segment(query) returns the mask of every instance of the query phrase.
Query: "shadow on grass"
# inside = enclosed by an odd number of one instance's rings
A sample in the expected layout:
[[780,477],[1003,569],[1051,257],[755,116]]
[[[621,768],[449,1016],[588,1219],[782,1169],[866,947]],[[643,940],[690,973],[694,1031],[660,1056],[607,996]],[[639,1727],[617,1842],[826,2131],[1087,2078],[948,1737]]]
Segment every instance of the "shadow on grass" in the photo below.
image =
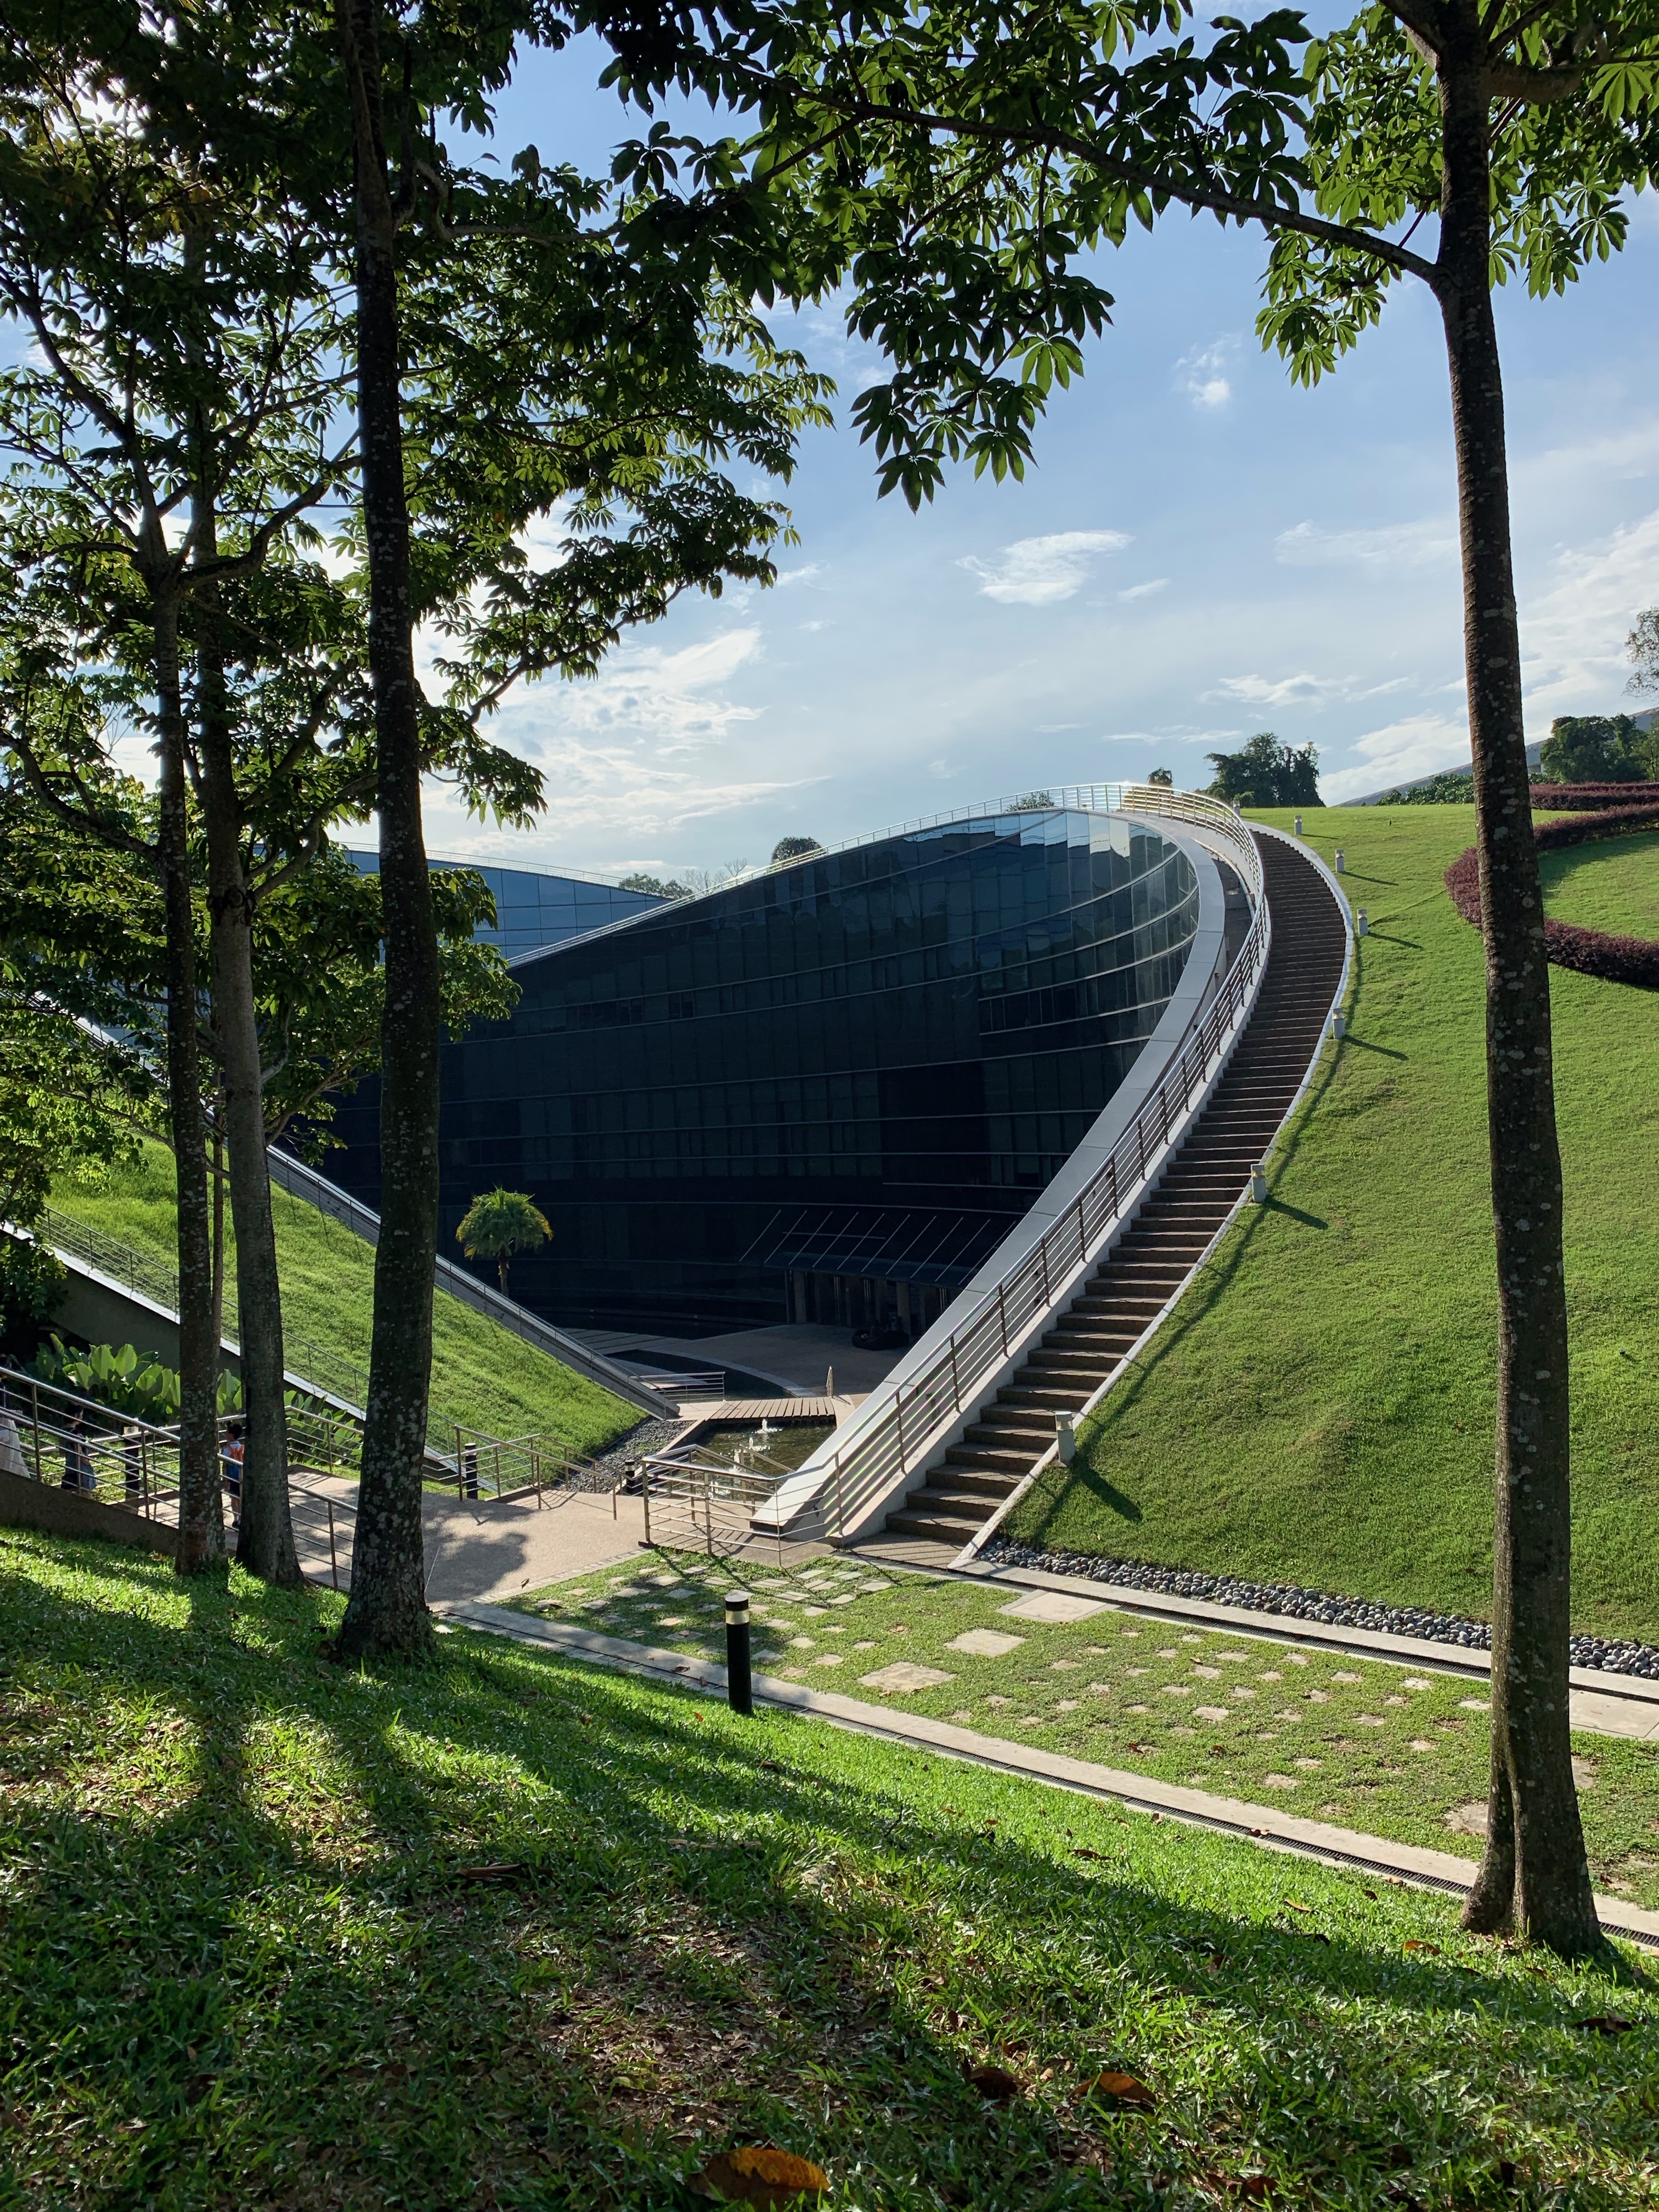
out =
[[[1501,2062],[1516,2074],[1574,2073],[1570,2003],[1557,1989],[1364,1939],[1359,1886],[777,1715],[744,1723],[690,1692],[640,1685],[545,1654],[456,1635],[428,1668],[343,1674],[315,1654],[331,1597],[194,1582],[179,1626],[142,1610],[179,1585],[113,1547],[25,1538],[0,1543],[0,1626],[65,1734],[50,1804],[9,1789],[19,1875],[1,1941],[22,2054],[8,2093],[24,2124],[24,2197],[69,2168],[105,2201],[569,2204],[678,2206],[692,2142],[778,2141],[847,2171],[884,2206],[1075,2206],[1122,2202],[1248,2153],[1293,2189],[1404,2141],[1450,2186],[1471,2187],[1492,2163],[1480,2098],[1447,2100],[1439,2067],[1467,2063],[1472,2007],[1501,2019]],[[87,1806],[110,1748],[98,1730],[125,1699],[186,1723],[188,1779]],[[1148,2074],[1170,2109],[1168,2126],[1109,2117],[1065,2094],[1102,2064]],[[989,2057],[1018,2071],[1030,2094],[988,2109],[963,2078],[964,2063]],[[1597,2112],[1609,2109],[1607,2071],[1641,2073],[1618,2045],[1596,2072]],[[1293,1923],[1284,1893],[1320,1892],[1316,1919]]]

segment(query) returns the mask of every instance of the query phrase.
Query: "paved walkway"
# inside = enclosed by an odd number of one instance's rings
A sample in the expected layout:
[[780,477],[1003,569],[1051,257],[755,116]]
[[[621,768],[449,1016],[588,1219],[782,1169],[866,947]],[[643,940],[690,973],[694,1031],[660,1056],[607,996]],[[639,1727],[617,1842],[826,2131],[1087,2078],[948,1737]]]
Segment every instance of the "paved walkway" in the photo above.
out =
[[[1295,1817],[1281,1808],[1231,1799],[984,1735],[950,1723],[760,1675],[752,1681],[756,1698],[874,1735],[1085,1795],[1099,1796],[1279,1850],[1386,1875],[1461,1895],[1473,1886],[1476,1861]],[[462,1601],[441,1608],[453,1622],[583,1660],[724,1694],[726,1670],[709,1662],[540,1620],[489,1604]],[[1604,1929],[1659,1948],[1659,1913],[1599,1893],[1595,1905]]]
[[[428,1595],[435,1605],[465,1599],[499,1599],[635,1557],[643,1539],[643,1512],[640,1498],[545,1492],[539,1507],[536,1498],[465,1501],[428,1491],[422,1499],[423,1534],[428,1570]],[[356,1483],[316,1477],[295,1499],[295,1528],[301,1571],[312,1581],[330,1584],[337,1569],[338,1588],[349,1587],[352,1528],[356,1495]],[[334,1558],[331,1558],[327,1504],[334,1504]]]

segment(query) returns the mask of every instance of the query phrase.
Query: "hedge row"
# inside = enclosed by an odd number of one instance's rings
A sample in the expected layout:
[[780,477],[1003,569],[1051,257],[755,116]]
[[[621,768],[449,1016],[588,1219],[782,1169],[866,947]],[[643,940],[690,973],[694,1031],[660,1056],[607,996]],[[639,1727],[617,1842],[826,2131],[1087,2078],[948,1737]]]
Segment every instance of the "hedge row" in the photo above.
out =
[[1598,811],[1659,802],[1659,782],[1557,785],[1534,782],[1531,787],[1531,803],[1534,811]]
[[[1607,933],[1546,918],[1546,956],[1551,963],[1591,975],[1644,989],[1659,990],[1659,942]],[[1659,826],[1659,796],[1650,804],[1603,809],[1577,819],[1534,825],[1534,842],[1540,852],[1632,833]],[[1476,848],[1467,849],[1445,872],[1444,883],[1455,906],[1466,921],[1479,927],[1482,919]],[[1632,787],[1612,787],[1624,797]],[[1588,787],[1559,787],[1583,793]],[[1534,789],[1534,804],[1542,803]]]

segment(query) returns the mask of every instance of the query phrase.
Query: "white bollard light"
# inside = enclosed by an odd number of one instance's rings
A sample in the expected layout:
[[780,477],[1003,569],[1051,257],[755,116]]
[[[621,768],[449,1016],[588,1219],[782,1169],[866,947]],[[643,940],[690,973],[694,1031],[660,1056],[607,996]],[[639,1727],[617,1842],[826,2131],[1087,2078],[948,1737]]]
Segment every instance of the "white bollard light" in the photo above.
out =
[[1345,854],[1343,849],[1339,847],[1334,853],[1334,872],[1340,876],[1345,872]]
[[1294,818],[1294,834],[1299,837],[1304,834],[1304,825],[1302,814],[1298,812]]
[[1267,1188],[1264,1164],[1257,1164],[1251,1170],[1249,1194],[1253,1203],[1264,1204],[1267,1197]]
[[1073,1462],[1076,1447],[1075,1432],[1075,1417],[1072,1413],[1056,1411],[1054,1416],[1057,1445],[1057,1456],[1060,1465],[1068,1466]]
[[1331,1034],[1334,1039],[1340,1042],[1346,1036],[1346,1016],[1339,1012],[1333,1018],[1331,1027]]
[[1358,937],[1363,939],[1369,935],[1369,921],[1366,910],[1362,908],[1358,910],[1356,917],[1356,933]]

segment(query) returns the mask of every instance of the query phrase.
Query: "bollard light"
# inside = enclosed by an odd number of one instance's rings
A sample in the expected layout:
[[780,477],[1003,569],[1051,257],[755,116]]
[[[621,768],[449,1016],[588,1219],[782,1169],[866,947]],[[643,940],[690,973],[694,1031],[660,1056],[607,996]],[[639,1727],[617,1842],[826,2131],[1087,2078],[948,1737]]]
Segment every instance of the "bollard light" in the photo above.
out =
[[749,1594],[732,1592],[726,1598],[726,1664],[728,1681],[728,1704],[733,1711],[747,1717],[753,1712]]
[[1299,837],[1304,834],[1304,822],[1302,814],[1298,812],[1294,818],[1294,834]]
[[1362,908],[1358,910],[1356,917],[1356,933],[1358,937],[1363,939],[1369,935],[1369,921],[1366,910]]
[[1058,1462],[1064,1466],[1070,1466],[1074,1459],[1076,1445],[1075,1432],[1075,1415],[1069,1412],[1056,1411],[1054,1414]]
[[1334,872],[1340,877],[1345,872],[1345,854],[1343,849],[1339,847],[1334,853]]
[[1346,1016],[1339,1012],[1333,1018],[1331,1027],[1331,1035],[1335,1041],[1341,1042],[1346,1036]]
[[1267,1197],[1267,1188],[1264,1165],[1259,1163],[1251,1169],[1249,1194],[1252,1202],[1258,1204],[1265,1204]]

